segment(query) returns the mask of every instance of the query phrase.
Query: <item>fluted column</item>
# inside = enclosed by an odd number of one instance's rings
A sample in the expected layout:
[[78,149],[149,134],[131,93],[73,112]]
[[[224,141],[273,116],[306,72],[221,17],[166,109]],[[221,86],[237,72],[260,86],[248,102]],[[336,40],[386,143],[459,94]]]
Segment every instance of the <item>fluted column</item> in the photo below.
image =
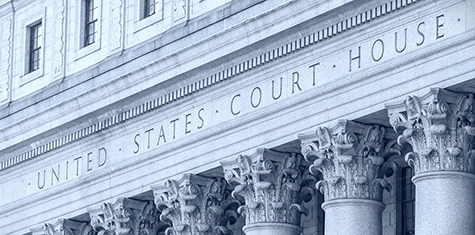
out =
[[412,145],[413,151],[406,155],[405,159],[414,170],[415,174],[412,180],[416,187],[415,198],[415,230],[416,234],[428,234],[435,235],[450,234],[465,235],[474,234],[475,229],[475,125],[474,94],[459,94],[439,89],[432,89],[430,93],[424,97],[408,96],[404,102],[385,106],[388,110],[391,124],[399,135],[398,142],[402,144],[406,143]]
[[300,224],[300,218],[302,213],[308,215],[308,210],[301,204],[305,201],[309,201],[316,190],[312,188],[316,178],[308,174],[304,174],[306,168],[301,165],[301,156],[294,153],[280,153],[265,149],[257,149],[255,153],[249,156],[245,155],[241,155],[235,160],[223,162],[221,163],[224,169],[225,178],[230,184],[235,186],[232,196],[236,198],[243,198],[245,202],[238,210],[245,218],[245,225],[242,229],[246,235],[299,235],[302,231]]
[[384,159],[393,154],[399,154],[398,150],[391,148],[390,145],[386,146],[384,141],[385,129],[379,126],[369,126],[349,121],[341,120],[335,128],[318,127],[314,132],[297,135],[302,143],[302,153],[307,160],[314,163],[310,167],[310,173],[317,175],[322,174],[323,179],[316,184],[317,189],[324,194],[324,202],[321,206],[325,212],[325,234],[352,235],[358,234],[365,235],[382,235],[382,212],[386,206],[382,203],[383,187],[390,191],[391,187],[383,177],[385,173],[392,174],[397,166],[393,163],[388,162]]
[[85,222],[81,222],[65,219],[59,219],[54,223],[46,223],[39,227],[29,229],[33,235],[96,235],[96,233],[93,229],[89,224]]
[[98,235],[120,235],[157,234],[161,231],[163,231],[169,226],[159,220],[159,213],[152,201],[143,201],[126,198],[119,198],[113,203],[103,203],[101,207],[99,208],[89,210],[91,221],[90,223]]
[[165,231],[165,235],[231,235],[233,231],[230,231],[226,225],[235,223],[238,217],[236,210],[240,202],[229,197],[229,190],[226,190],[226,185],[224,179],[220,178],[211,178],[190,174],[186,174],[179,180],[168,179],[164,185],[154,186],[151,187],[154,193],[155,203],[161,212],[160,219],[165,222],[169,222],[172,226]]

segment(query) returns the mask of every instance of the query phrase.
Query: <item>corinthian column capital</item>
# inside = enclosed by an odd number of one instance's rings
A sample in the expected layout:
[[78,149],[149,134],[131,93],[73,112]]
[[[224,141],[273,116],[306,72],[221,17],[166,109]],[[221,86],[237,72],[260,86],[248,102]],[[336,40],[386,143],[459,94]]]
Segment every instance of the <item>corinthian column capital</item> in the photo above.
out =
[[409,96],[402,102],[395,104],[390,104],[386,105],[389,114],[390,122],[396,132],[401,135],[398,138],[398,143],[402,144],[406,143],[412,146],[413,151],[408,153],[405,158],[409,165],[413,167],[416,175],[423,172],[446,171],[455,171],[471,173],[475,173],[475,111],[474,106],[475,94],[471,93],[461,94],[455,93],[440,89],[432,89],[429,94],[423,97]]
[[169,222],[173,225],[165,231],[165,234],[182,235],[189,235],[193,234],[208,235],[233,234],[227,227],[228,222],[232,224],[237,220],[238,215],[236,209],[240,203],[228,197],[229,193],[226,189],[226,185],[224,179],[220,178],[209,178],[191,174],[186,174],[179,180],[168,179],[164,185],[156,186],[151,187],[154,193],[155,203],[161,212],[160,219],[165,222]]
[[126,198],[118,198],[116,202],[112,203],[103,203],[100,208],[89,210],[91,220],[91,224],[98,235],[124,235],[147,234],[157,234],[160,230],[164,230],[167,226],[159,221],[159,214],[152,201],[142,201]]
[[231,184],[235,186],[232,196],[236,198],[240,197],[244,198],[245,204],[237,210],[246,217],[246,225],[262,223],[285,223],[300,226],[300,218],[302,213],[307,215],[308,211],[302,204],[305,201],[309,201],[314,193],[312,187],[307,187],[311,182],[315,182],[315,177],[304,173],[306,167],[301,165],[301,156],[295,153],[282,153],[273,151],[266,149],[257,149],[255,153],[251,155],[239,155],[236,160],[221,162],[224,169],[225,179]]
[[[323,178],[315,185],[324,195],[326,201],[346,198],[369,199],[381,201],[383,187],[390,191],[391,186],[383,177],[386,173],[391,174],[397,166],[392,162],[385,161],[389,156],[400,153],[398,149],[393,148],[391,144],[386,144],[384,140],[385,134],[385,128],[377,125],[370,126],[356,123],[351,121],[341,120],[336,127],[330,129],[326,127],[319,127],[313,132],[297,135],[301,141],[302,150],[301,151],[307,161],[313,163],[310,167],[310,173],[317,175],[322,174]],[[388,169],[394,169],[389,172]]]
[[31,228],[32,235],[94,235],[97,233],[93,229],[88,223],[84,222],[79,222],[66,219],[59,219],[54,223],[44,223],[41,227]]

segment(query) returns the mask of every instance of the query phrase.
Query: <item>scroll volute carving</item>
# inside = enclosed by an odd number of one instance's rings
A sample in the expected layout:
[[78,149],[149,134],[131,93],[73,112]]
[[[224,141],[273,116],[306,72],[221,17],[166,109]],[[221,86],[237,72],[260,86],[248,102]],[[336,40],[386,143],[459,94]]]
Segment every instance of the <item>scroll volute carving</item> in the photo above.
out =
[[91,219],[91,224],[98,235],[140,235],[145,234],[156,235],[165,226],[159,219],[159,213],[152,201],[143,201],[126,198],[120,198],[114,203],[104,203],[100,208],[94,209],[89,211]]
[[230,192],[226,188],[225,180],[221,178],[211,178],[190,174],[185,174],[182,179],[178,180],[169,179],[162,186],[152,186],[155,198],[155,203],[161,212],[160,220],[171,223],[172,227],[168,228],[164,233],[168,235],[172,234],[176,235],[181,234],[233,234],[226,225],[235,223],[238,217],[236,210],[240,202],[229,197]]
[[30,229],[33,235],[96,235],[95,231],[92,228],[88,223],[84,222],[75,221],[66,219],[59,219],[54,224],[48,223],[44,224],[40,227]]
[[391,144],[385,144],[384,138],[385,134],[385,128],[375,125],[371,126],[360,124],[342,119],[335,128],[331,129],[324,127],[319,127],[312,133],[298,135],[302,145],[302,153],[306,160],[312,163],[310,167],[310,172],[315,175],[321,173],[324,178],[315,185],[324,195],[326,201],[334,199],[349,198],[355,198],[381,200],[382,196],[382,189],[391,190],[391,185],[383,178],[386,174],[388,178],[397,168],[396,163],[384,160],[395,154],[400,154],[400,151]]
[[300,220],[301,214],[308,215],[308,210],[303,206],[303,202],[309,201],[314,194],[312,184],[316,181],[315,177],[305,173],[307,168],[301,165],[301,155],[294,153],[282,153],[273,151],[266,149],[257,149],[253,155],[240,155],[235,160],[220,162],[224,169],[225,178],[230,184],[235,186],[232,196],[235,198],[243,198],[245,202],[237,211],[245,216],[247,225],[255,223],[269,222],[286,223],[300,225]]
[[409,165],[413,167],[416,174],[433,171],[457,171],[475,173],[475,166],[474,162],[475,150],[475,115],[474,104],[475,94],[471,93],[463,94],[455,93],[439,89],[432,89],[429,95],[420,98],[415,96],[408,96],[403,103],[385,106],[389,113],[390,122],[394,129],[399,134],[398,141],[399,145],[408,144],[412,146],[413,151],[405,155],[405,159]]

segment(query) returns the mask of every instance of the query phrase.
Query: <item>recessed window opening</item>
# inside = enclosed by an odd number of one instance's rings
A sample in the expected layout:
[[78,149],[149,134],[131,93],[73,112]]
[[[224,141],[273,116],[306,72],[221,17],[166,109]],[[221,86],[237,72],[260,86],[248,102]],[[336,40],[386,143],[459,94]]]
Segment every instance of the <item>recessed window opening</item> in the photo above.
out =
[[99,0],[86,0],[85,5],[85,13],[86,11],[85,18],[85,41],[84,45],[85,47],[92,44],[97,40],[98,24],[98,10]]
[[159,7],[159,4],[160,0],[146,0],[144,1],[145,5],[144,18],[146,18],[150,16],[155,14]]
[[41,58],[42,36],[42,25],[43,24],[39,23],[30,27],[30,40],[29,61],[29,72],[31,72],[35,71],[39,69],[41,64]]

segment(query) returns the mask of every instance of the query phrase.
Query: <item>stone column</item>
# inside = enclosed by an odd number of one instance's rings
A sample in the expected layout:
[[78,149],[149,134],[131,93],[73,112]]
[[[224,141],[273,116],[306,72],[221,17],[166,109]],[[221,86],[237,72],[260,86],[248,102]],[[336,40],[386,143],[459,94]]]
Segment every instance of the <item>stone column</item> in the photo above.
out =
[[297,135],[302,143],[302,153],[307,160],[314,163],[310,166],[310,173],[317,175],[322,175],[322,179],[316,185],[317,189],[324,194],[324,202],[321,206],[325,212],[325,234],[352,235],[382,235],[382,212],[386,206],[382,203],[382,191],[384,187],[390,191],[391,187],[383,177],[385,173],[392,174],[397,166],[384,160],[391,155],[400,153],[389,146],[385,147],[383,139],[386,130],[379,126],[369,126],[349,121],[341,120],[335,128],[318,127],[314,132]]
[[165,185],[155,186],[151,187],[154,193],[155,203],[157,207],[161,212],[160,219],[165,222],[169,222],[172,226],[165,231],[166,235],[230,235],[233,233],[227,227],[228,223],[232,224],[235,223],[238,217],[236,210],[241,203],[228,197],[230,191],[225,189],[226,185],[224,179],[220,178],[209,178],[191,174],[184,174],[183,178],[176,180],[170,179],[166,181]]
[[294,153],[280,153],[265,149],[258,149],[255,153],[249,156],[244,155],[240,155],[236,160],[221,162],[224,169],[225,178],[230,184],[235,186],[232,196],[235,198],[243,198],[246,204],[238,208],[238,212],[245,217],[245,225],[242,229],[246,235],[299,235],[302,231],[300,224],[300,218],[302,213],[308,215],[308,210],[301,204],[305,201],[310,201],[315,191],[311,185],[315,182],[315,177],[308,174],[304,174],[306,168],[301,165],[301,156]]
[[412,146],[413,152],[406,154],[405,159],[414,170],[415,174],[412,180],[416,187],[415,198],[415,233],[436,235],[449,234],[466,235],[475,234],[475,125],[474,94],[459,94],[439,89],[432,89],[428,96],[421,98],[410,96],[403,102],[385,106],[388,110],[391,124],[399,135],[398,142],[402,144],[406,143]]
[[164,231],[169,225],[159,221],[159,213],[152,201],[143,201],[126,198],[119,198],[113,203],[105,203],[99,208],[88,210],[91,218],[91,224],[95,231],[97,231],[97,235],[125,235],[148,234],[157,234]]
[[43,226],[30,229],[32,235],[96,235],[96,233],[93,229],[88,223],[84,222],[79,222],[71,220],[65,219],[58,219],[54,224],[46,223]]

